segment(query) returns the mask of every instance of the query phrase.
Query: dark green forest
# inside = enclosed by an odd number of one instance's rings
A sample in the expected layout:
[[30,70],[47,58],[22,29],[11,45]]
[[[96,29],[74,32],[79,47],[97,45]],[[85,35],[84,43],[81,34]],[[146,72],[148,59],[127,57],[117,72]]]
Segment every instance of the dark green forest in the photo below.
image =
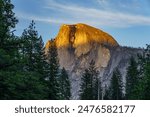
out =
[[13,11],[14,6],[10,0],[0,0],[0,99],[9,100],[18,99],[18,100],[22,99],[26,100],[30,99],[39,99],[56,100],[61,99],[63,100],[70,99],[71,95],[70,90],[70,85],[69,78],[67,72],[64,68],[62,69],[59,68],[59,61],[57,55],[57,49],[53,40],[46,56],[44,50],[44,45],[41,35],[40,37],[36,29],[34,21],[32,21],[28,28],[25,29],[20,37],[14,35],[15,27],[18,22]]
[[[13,11],[14,6],[10,0],[0,0],[0,100],[36,100],[40,99],[45,100],[67,100],[71,99],[71,86],[68,74],[65,68],[60,69],[59,61],[58,56],[56,45],[54,40],[52,39],[46,55],[45,53],[45,49],[43,40],[36,29],[36,25],[34,21],[32,21],[27,28],[23,31],[21,36],[17,36],[14,34],[16,26],[19,20],[15,17],[15,13]],[[101,81],[102,78],[100,77],[98,72],[95,67],[95,62],[93,61],[90,62],[89,68],[85,69],[84,73],[82,75],[81,79],[80,100],[102,100],[100,99],[108,100],[124,100],[122,99],[133,100],[137,99],[139,100],[143,99],[145,100],[150,99],[150,45],[147,45],[147,47],[144,51],[143,55],[137,55],[138,60],[136,60],[134,56],[130,58],[129,65],[127,71],[126,81],[127,82],[123,83],[121,74],[118,68],[115,69],[110,82],[110,85],[105,87],[104,91],[102,90]],[[125,89],[125,92],[122,90]]]

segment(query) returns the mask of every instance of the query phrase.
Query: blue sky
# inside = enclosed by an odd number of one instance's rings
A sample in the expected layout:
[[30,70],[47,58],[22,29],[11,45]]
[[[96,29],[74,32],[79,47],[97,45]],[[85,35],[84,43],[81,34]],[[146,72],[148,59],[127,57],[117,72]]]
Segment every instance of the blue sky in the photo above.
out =
[[54,38],[57,34],[59,30],[60,25],[64,24],[85,23],[103,30],[107,32],[113,36],[117,41],[120,45],[126,46],[139,47],[145,47],[145,44],[150,44],[150,0],[12,0],[12,2],[15,6],[14,12],[15,12],[18,19],[19,19],[19,23],[17,25],[16,29],[17,29],[16,33],[17,35],[21,35],[21,34],[25,28],[27,28],[31,20],[35,20],[36,24],[36,27],[40,35],[42,35],[44,42],[45,42],[49,39]]

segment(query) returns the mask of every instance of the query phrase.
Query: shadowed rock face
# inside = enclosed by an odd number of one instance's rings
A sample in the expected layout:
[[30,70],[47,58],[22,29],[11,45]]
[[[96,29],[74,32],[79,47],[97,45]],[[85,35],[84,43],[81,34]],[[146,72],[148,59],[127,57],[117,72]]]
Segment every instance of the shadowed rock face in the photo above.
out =
[[[127,65],[129,58],[134,54],[136,54],[140,51],[136,49],[127,48],[123,48],[119,46],[119,45],[113,37],[99,29],[89,26],[85,24],[76,24],[74,25],[62,25],[56,38],[55,39],[56,45],[58,49],[58,54],[60,65],[60,67],[65,67],[69,74],[72,86],[72,99],[79,99],[78,95],[80,87],[80,79],[81,75],[88,66],[91,61],[94,60],[96,68],[100,71],[100,77],[102,77],[103,85],[104,86],[108,84],[111,77],[113,71],[115,67],[119,67],[119,68],[125,78],[125,70],[128,64]],[[48,41],[46,45],[46,50],[50,45],[51,41]]]

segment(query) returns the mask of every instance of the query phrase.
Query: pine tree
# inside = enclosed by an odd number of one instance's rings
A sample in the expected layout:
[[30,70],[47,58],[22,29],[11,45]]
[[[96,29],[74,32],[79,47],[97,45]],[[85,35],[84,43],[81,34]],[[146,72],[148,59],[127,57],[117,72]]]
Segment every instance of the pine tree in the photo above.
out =
[[126,97],[125,95],[126,99],[138,99],[141,97],[138,96],[139,90],[137,86],[139,82],[139,78],[138,65],[134,58],[132,57],[131,57],[129,65],[127,69],[126,82]]
[[84,100],[88,100],[93,99],[93,93],[90,82],[90,74],[87,68],[84,72],[84,73],[81,78],[81,86],[80,95],[80,99]]
[[143,63],[144,63],[143,68],[144,69],[143,73],[142,84],[141,82],[142,86],[142,90],[143,89],[141,93],[143,94],[143,95],[142,99],[149,100],[150,98],[150,45],[147,45],[147,48],[145,49]]
[[15,16],[15,13],[11,10],[13,10],[14,6],[15,5],[11,4],[11,0],[0,0],[0,48],[6,48],[6,47],[8,48],[14,45],[11,44],[10,46],[8,42],[12,43],[11,41],[13,40],[9,37],[11,37],[13,33],[12,29],[15,28],[15,24],[16,25],[18,21]]
[[22,51],[21,51],[23,55],[26,59],[26,63],[27,65],[26,69],[31,70],[29,71],[34,71],[41,72],[43,68],[42,66],[44,66],[43,63],[45,63],[46,57],[45,59],[44,50],[44,44],[41,36],[38,36],[38,33],[35,28],[35,24],[34,21],[32,21],[28,28],[24,30],[24,31],[22,35],[21,40],[23,42],[22,46]]
[[57,49],[56,45],[54,40],[51,40],[51,43],[49,47],[47,59],[49,64],[48,71],[47,69],[48,73],[47,79],[48,85],[48,89],[49,87],[48,95],[49,93],[48,99],[57,100],[59,100],[61,97],[60,87],[59,78],[60,73],[59,70],[59,63]]
[[15,64],[14,61],[15,63],[14,57],[15,59],[14,55],[16,51],[16,45],[14,45],[16,40],[15,36],[14,35],[12,30],[14,29],[16,24],[17,24],[18,20],[17,20],[13,11],[12,11],[14,7],[14,5],[10,3],[12,2],[9,0],[0,0],[0,68],[1,70],[6,68],[6,69],[10,67]]
[[113,73],[113,75],[111,79],[110,86],[110,90],[111,94],[110,99],[115,100],[121,100],[123,95],[122,92],[122,80],[120,72],[117,68]]
[[110,100],[111,96],[110,94],[111,94],[110,90],[111,91],[109,87],[105,85],[105,89],[104,100]]
[[98,94],[97,90],[98,92],[97,88],[99,87],[96,86],[98,82],[98,73],[95,67],[95,62],[93,61],[92,60],[88,69],[85,69],[85,70],[81,78],[81,84],[80,95],[80,99],[85,100],[93,100],[98,99]]
[[13,33],[14,32],[13,30],[18,21],[15,16],[15,13],[12,11],[14,7],[14,5],[10,3],[12,2],[9,0],[0,0],[0,99],[10,99],[11,95],[9,95],[10,90],[11,90],[8,85],[10,84],[9,80],[11,77],[15,77],[13,75],[15,71],[17,62],[17,56],[16,58],[17,50],[17,46],[18,46],[16,38]]
[[150,61],[148,62],[147,62],[144,68],[145,68],[144,77],[144,83],[142,84],[144,84],[143,88],[144,86],[143,95],[143,99],[148,100],[150,100]]
[[[28,28],[24,30],[23,34],[22,34],[20,42],[21,42],[19,52],[20,53],[19,66],[20,69],[18,71],[21,73],[17,75],[20,81],[21,80],[22,82],[23,83],[19,82],[18,85],[16,82],[16,85],[21,86],[17,88],[19,90],[15,90],[18,92],[21,88],[22,89],[22,93],[21,94],[25,96],[18,96],[17,100],[18,99],[46,99],[47,95],[45,91],[46,91],[46,85],[45,81],[46,77],[45,75],[46,71],[46,59],[44,53],[44,44],[42,40],[41,36],[38,36],[38,33],[35,28],[35,24],[34,21],[32,21]],[[21,83],[22,85],[19,84]]]
[[[94,91],[94,98],[95,100],[102,100],[103,99],[103,96],[102,93],[104,93],[102,92],[102,87],[101,87],[102,86],[102,83],[101,83],[101,77],[98,77],[98,76],[95,78],[94,88],[93,91]],[[97,74],[98,75],[98,74]]]
[[46,60],[45,49],[43,40],[41,36],[38,38],[37,46],[37,50],[36,59],[37,63],[35,68],[38,70],[36,70],[40,75],[41,80],[44,80],[45,82],[46,74],[47,64]]
[[60,78],[60,83],[61,95],[61,99],[65,100],[69,100],[71,96],[71,91],[70,93],[71,88],[69,78],[66,70],[65,69],[64,67],[61,71]]

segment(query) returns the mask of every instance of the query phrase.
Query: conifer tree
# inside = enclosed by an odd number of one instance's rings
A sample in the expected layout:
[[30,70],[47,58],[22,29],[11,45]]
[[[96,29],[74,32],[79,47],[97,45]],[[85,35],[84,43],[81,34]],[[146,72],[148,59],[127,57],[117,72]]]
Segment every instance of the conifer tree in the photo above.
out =
[[126,83],[126,97],[125,95],[126,99],[138,99],[139,98],[138,94],[139,96],[139,91],[137,86],[139,82],[139,78],[138,65],[134,58],[132,57],[131,57],[128,68],[127,68]]
[[60,78],[60,83],[61,95],[61,99],[65,100],[69,100],[71,96],[71,91],[70,93],[71,88],[69,78],[66,70],[65,69],[64,67],[61,71]]
[[18,46],[16,38],[13,33],[13,30],[18,21],[15,16],[15,13],[13,11],[14,6],[11,2],[10,0],[0,0],[0,99],[10,99],[11,97],[11,95],[9,95],[11,89],[10,89],[8,85],[10,84],[9,79],[12,77],[14,77],[14,73],[16,68],[17,60],[16,53],[17,55],[17,46]]
[[46,59],[46,58],[44,54],[44,44],[41,36],[38,36],[38,33],[35,28],[35,24],[34,21],[32,21],[28,28],[24,30],[24,31],[21,38],[23,43],[22,51],[21,51],[23,55],[26,59],[26,65],[28,66],[25,68],[31,71],[35,71],[39,72],[43,71],[44,68],[43,67],[46,62],[45,63]]
[[113,73],[113,75],[111,79],[110,86],[110,93],[111,91],[110,99],[115,100],[121,100],[123,95],[122,92],[122,80],[120,72],[117,68]]
[[49,47],[47,59],[49,64],[48,68],[47,72],[48,70],[48,75],[47,77],[48,81],[47,79],[48,85],[48,90],[49,88],[48,92],[48,96],[49,94],[48,99],[57,100],[59,100],[61,97],[60,87],[59,78],[60,73],[59,68],[59,63],[57,49],[54,39],[53,41],[52,39]]
[[[101,88],[102,84],[101,81],[101,77],[96,76],[98,77],[95,78],[94,86],[94,90],[93,88],[94,94],[94,100],[102,100],[103,98],[103,94],[102,96],[103,91],[102,93],[102,86]],[[97,74],[98,75],[98,71]]]
[[80,95],[80,99],[85,100],[94,100],[96,99],[97,101],[98,95],[97,89],[98,87],[96,86],[98,82],[97,78],[98,80],[98,73],[95,67],[95,62],[93,61],[92,60],[88,69],[85,69],[85,70],[81,78],[81,84]]
[[[12,43],[12,39],[11,37],[13,33],[13,29],[14,29],[18,21],[15,16],[15,13],[13,12],[14,6],[11,2],[11,0],[0,0],[0,48],[6,48],[13,47]],[[9,45],[9,41],[10,43],[12,45]]]
[[[23,85],[18,84],[22,90],[22,95],[24,95],[25,96],[20,98],[22,99],[46,99],[47,96],[45,90],[46,92],[46,85],[45,81],[46,77],[45,75],[46,71],[46,59],[44,53],[44,44],[42,40],[41,36],[38,36],[38,33],[35,28],[35,24],[34,21],[32,21],[28,28],[24,30],[24,31],[21,37],[21,44],[19,52],[20,52],[20,62],[19,60],[20,66],[19,64],[20,70],[20,80],[21,80]],[[19,96],[18,97],[19,99]]]
[[93,99],[93,94],[94,96],[93,91],[93,89],[92,91],[90,80],[91,80],[90,77],[91,77],[89,72],[87,68],[84,72],[84,73],[81,78],[81,86],[80,95],[80,99],[84,100],[88,100]]
[[146,63],[145,67],[144,76],[144,80],[143,78],[144,82],[143,84],[144,84],[143,88],[144,86],[143,95],[143,99],[148,100],[150,100],[150,61]]
[[143,68],[144,68],[142,81],[141,85],[142,83],[142,89],[143,89],[141,93],[143,94],[143,95],[142,99],[149,100],[150,98],[150,45],[147,45],[147,48],[145,49],[143,62],[144,64]]
[[110,96],[111,92],[109,91],[111,91],[109,87],[105,85],[105,89],[104,100],[109,100],[111,98],[111,94]]

